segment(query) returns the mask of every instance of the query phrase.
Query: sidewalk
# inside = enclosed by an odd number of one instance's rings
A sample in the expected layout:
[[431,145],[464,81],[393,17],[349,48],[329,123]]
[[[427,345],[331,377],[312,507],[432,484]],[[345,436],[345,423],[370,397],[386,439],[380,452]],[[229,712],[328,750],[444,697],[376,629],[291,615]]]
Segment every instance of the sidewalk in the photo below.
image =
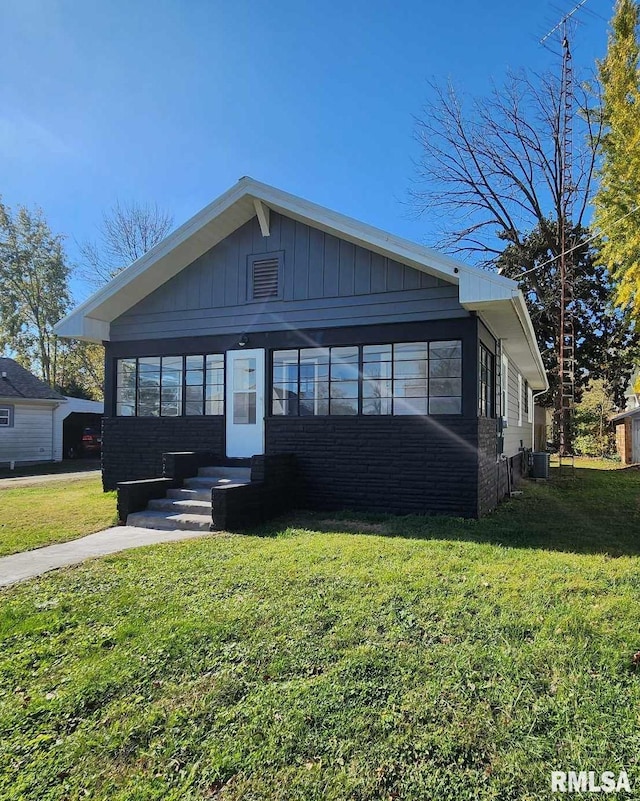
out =
[[53,545],[0,558],[0,587],[7,586],[42,574],[58,568],[79,563],[89,558],[110,554],[132,548],[160,543],[184,540],[209,535],[194,531],[166,531],[128,526],[121,526],[111,528],[65,543]]

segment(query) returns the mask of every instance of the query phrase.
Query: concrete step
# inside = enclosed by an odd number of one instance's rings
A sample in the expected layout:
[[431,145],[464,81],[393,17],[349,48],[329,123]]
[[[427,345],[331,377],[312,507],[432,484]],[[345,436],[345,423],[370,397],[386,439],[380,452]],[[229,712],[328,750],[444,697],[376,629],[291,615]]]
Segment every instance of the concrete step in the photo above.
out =
[[209,490],[214,487],[240,486],[250,483],[249,479],[244,480],[225,477],[209,476],[199,476],[185,479],[183,483],[184,487],[190,489],[199,489],[208,488]]
[[139,527],[166,530],[181,530],[209,532],[212,521],[211,514],[173,514],[163,511],[147,510],[130,514],[127,518],[127,525]]
[[211,488],[205,488],[195,489],[184,488],[182,489],[170,489],[167,493],[167,498],[170,499],[192,501],[202,501],[211,503]]
[[198,477],[210,477],[233,479],[242,482],[250,482],[251,472],[250,467],[216,466],[201,467],[198,472]]
[[199,514],[211,515],[211,506],[210,495],[208,500],[191,498],[185,499],[181,498],[177,499],[172,498],[156,499],[150,500],[147,506],[148,510],[164,511],[179,514],[183,513],[201,515]]

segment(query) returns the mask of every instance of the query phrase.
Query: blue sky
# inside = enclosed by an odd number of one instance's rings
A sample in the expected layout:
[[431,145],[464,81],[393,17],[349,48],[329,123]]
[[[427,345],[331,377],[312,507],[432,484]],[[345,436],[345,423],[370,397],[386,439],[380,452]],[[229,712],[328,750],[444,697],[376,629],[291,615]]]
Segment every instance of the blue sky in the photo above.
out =
[[[509,0],[434,2],[363,0],[336,2],[220,0],[5,0],[0,6],[0,191],[6,204],[41,205],[54,231],[65,233],[71,260],[76,256],[75,241],[94,237],[104,209],[119,201],[156,202],[173,213],[177,226],[246,174],[416,241],[429,243],[435,233],[428,219],[413,219],[406,202],[418,151],[412,137],[413,121],[426,98],[427,80],[452,78],[465,93],[482,94],[508,70],[527,66],[539,70],[556,67],[554,57],[536,41],[571,6]],[[611,0],[589,0],[576,36],[573,55],[576,68],[588,69],[605,51]]]

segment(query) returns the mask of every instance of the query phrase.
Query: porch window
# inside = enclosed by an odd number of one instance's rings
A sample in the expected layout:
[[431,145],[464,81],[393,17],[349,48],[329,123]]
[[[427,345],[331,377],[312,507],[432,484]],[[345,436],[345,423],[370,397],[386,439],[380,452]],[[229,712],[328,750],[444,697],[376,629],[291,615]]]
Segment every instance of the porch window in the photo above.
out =
[[485,346],[481,344],[479,358],[479,407],[478,412],[480,417],[494,417],[494,356]]
[[117,360],[116,381],[116,416],[173,417],[185,415],[220,415],[224,413],[224,356],[220,354],[199,355],[129,358]]
[[393,415],[460,414],[462,388],[461,341],[418,342],[275,351],[273,357],[272,414],[279,416],[356,415]]

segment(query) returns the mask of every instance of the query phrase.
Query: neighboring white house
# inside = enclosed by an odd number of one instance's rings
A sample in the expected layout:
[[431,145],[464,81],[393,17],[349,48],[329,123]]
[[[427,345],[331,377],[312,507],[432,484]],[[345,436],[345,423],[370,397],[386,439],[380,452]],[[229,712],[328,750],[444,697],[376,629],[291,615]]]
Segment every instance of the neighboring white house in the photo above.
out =
[[64,420],[74,412],[102,415],[103,403],[63,396],[10,358],[0,357],[0,465],[4,464],[55,461],[61,461],[63,457],[63,438]]

